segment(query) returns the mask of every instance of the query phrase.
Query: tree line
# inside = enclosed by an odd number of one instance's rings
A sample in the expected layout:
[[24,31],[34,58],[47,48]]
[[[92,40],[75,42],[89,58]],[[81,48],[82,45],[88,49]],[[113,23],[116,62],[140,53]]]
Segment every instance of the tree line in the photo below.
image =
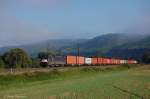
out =
[[[31,58],[24,50],[19,48],[14,48],[16,49],[11,49],[7,52],[2,55],[0,55],[0,68],[36,68],[41,67],[40,62],[41,59],[48,59],[49,56],[59,55],[61,54],[59,54],[55,51],[39,52],[39,53],[36,58]],[[150,52],[146,52],[143,56],[142,58],[142,62],[144,63],[148,63],[149,65],[150,61]]]
[[142,58],[142,62],[148,64],[150,64],[150,52],[146,52],[146,54],[145,52]]
[[57,53],[53,51],[51,51],[39,52],[39,53],[36,58],[31,58],[27,53],[27,52],[22,49],[18,48],[14,48],[16,49],[11,49],[7,52],[2,55],[0,55],[0,68],[35,68],[42,67],[40,64],[40,60],[43,59],[49,59],[47,58],[51,55],[56,55]]

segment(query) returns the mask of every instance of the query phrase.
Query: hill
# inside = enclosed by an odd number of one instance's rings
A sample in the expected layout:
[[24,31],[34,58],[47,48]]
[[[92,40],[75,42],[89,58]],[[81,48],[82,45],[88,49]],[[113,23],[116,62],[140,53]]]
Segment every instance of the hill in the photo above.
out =
[[131,44],[131,42],[126,44],[124,44],[120,46],[118,46],[118,48],[123,49],[130,49],[143,48],[150,48],[150,36],[146,37],[145,38],[140,40],[136,42],[132,42]]
[[33,57],[37,56],[37,52],[38,53],[41,51],[48,50],[46,49],[54,50],[58,51],[65,55],[69,55],[68,54],[72,55],[76,55],[78,54],[78,50],[77,50],[79,47],[79,53],[80,55],[89,56],[104,56],[109,57],[128,58],[133,58],[140,59],[145,52],[150,51],[150,36],[146,35],[138,34],[131,34],[115,33],[111,33],[109,34],[103,35],[90,39],[65,39],[49,40],[37,43],[25,45],[15,46],[4,47],[0,48],[0,52],[1,54],[5,52],[11,48],[15,48],[18,47],[23,49],[26,51]]
[[17,46],[13,46],[1,47],[0,49],[0,53],[2,54],[9,50],[9,49],[14,48],[21,48],[28,52],[32,57],[36,57],[37,55],[40,51],[44,51],[48,49],[53,50],[58,50],[64,47],[64,46],[68,46],[75,45],[79,42],[83,42],[87,40],[85,39],[56,39],[54,40],[48,40],[41,42],[30,44]]
[[120,46],[118,46],[112,49],[105,54],[106,56],[110,56],[111,58],[111,56],[115,57],[130,58],[138,59],[140,60],[145,52],[150,52],[150,36],[146,37],[145,38],[138,41],[134,42],[127,43]]
[[[93,56],[97,55],[104,56],[102,55],[106,56],[109,51],[115,48],[118,48],[120,46],[127,44],[127,45],[134,42],[137,42],[143,39],[144,38],[146,37],[143,35],[135,35],[127,34],[115,33],[111,33],[109,34],[98,36],[92,39],[88,40],[85,42],[81,43],[78,45],[80,49],[80,55]],[[73,49],[72,53],[75,54],[77,54],[77,50],[74,49],[77,49],[77,46],[72,46],[69,48]]]
[[86,49],[88,51],[99,51],[100,53],[104,53],[115,47],[122,45],[126,43],[134,41],[133,40],[133,39],[127,35],[119,34],[107,34],[105,35],[99,36],[94,38],[90,40],[85,43],[81,44],[81,48],[85,50]]

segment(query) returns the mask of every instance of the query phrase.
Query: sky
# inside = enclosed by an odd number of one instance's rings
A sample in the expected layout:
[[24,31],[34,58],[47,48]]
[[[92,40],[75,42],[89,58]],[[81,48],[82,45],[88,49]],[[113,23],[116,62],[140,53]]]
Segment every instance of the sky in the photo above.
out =
[[149,34],[150,32],[150,0],[0,0],[0,47],[4,46],[26,44],[51,39],[63,39],[90,38],[104,34],[111,33],[134,33],[134,34],[138,33]]

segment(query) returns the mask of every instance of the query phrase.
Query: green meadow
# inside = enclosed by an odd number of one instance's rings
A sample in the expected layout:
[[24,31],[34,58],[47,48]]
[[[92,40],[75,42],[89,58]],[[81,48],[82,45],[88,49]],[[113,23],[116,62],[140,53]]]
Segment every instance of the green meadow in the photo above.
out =
[[150,66],[146,65],[144,66],[126,66],[111,68],[113,67],[100,68],[102,67],[96,67],[90,68],[92,67],[82,68],[72,68],[62,71],[64,70],[58,71],[60,70],[54,69],[49,72],[36,72],[19,74],[11,75],[12,74],[5,75],[1,75],[0,78],[0,99],[150,99]]

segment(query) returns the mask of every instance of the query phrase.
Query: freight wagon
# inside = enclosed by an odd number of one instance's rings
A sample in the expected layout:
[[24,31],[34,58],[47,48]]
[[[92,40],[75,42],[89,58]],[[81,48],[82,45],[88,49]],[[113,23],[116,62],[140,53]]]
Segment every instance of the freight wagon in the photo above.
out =
[[89,58],[85,57],[85,65],[91,65],[92,63],[92,58]]
[[45,67],[45,65],[54,66],[71,66],[80,65],[78,66],[83,65],[92,65],[90,66],[95,65],[114,65],[129,64],[135,64],[139,63],[135,60],[127,60],[121,59],[109,58],[95,57],[89,58],[91,57],[77,56],[52,56],[50,57],[48,58],[50,59],[42,59],[41,61],[41,65],[42,63]]
[[66,63],[66,58],[63,56],[52,56],[54,57],[50,57],[48,60],[48,65],[51,66],[64,66]]
[[66,64],[69,65],[84,65],[85,63],[85,57],[79,56],[66,56]]

